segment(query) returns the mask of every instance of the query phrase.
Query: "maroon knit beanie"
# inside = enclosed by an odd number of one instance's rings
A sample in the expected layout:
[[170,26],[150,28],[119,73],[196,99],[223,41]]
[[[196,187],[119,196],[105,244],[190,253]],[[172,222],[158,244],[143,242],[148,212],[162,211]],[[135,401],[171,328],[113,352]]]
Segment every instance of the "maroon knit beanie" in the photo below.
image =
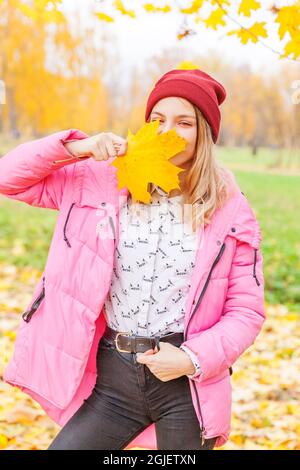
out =
[[147,122],[153,107],[160,99],[173,96],[177,97],[181,97],[186,99],[198,107],[207,121],[211,128],[214,143],[217,142],[219,132],[221,116],[219,106],[226,99],[226,91],[222,84],[206,73],[198,69],[174,69],[166,73],[156,82],[154,87],[148,97],[145,114],[145,121]]

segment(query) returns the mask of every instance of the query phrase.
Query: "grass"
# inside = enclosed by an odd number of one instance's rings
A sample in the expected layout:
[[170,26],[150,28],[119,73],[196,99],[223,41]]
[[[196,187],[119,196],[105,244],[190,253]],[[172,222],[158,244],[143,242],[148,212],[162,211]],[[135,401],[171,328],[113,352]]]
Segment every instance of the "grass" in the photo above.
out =
[[1,235],[0,242],[0,263],[9,264],[13,264],[19,267],[26,267],[31,266],[37,269],[42,270],[45,263],[54,227],[58,213],[56,211],[32,207],[22,202],[15,201],[0,195],[0,231]]
[[[273,304],[284,304],[292,311],[300,312],[300,181],[299,176],[278,171],[274,172],[270,170],[272,151],[265,149],[258,153],[257,157],[253,158],[249,150],[245,148],[239,149],[218,148],[218,156],[223,163],[233,170],[241,189],[247,197],[257,216],[261,226],[263,238],[261,247],[264,260],[264,268],[266,291],[266,302]],[[0,196],[0,263],[13,264],[19,267],[32,267],[42,270],[46,261],[48,251],[57,215],[56,211],[30,207],[26,204]],[[273,159],[277,158],[276,154]]]
[[[272,164],[270,150],[266,149],[259,153],[257,158],[253,158],[248,149],[218,149],[218,156],[221,162],[233,170],[241,189],[245,194],[256,214],[262,229],[262,242],[261,247],[264,260],[264,268],[266,292],[266,301],[273,304],[278,303],[284,304],[292,311],[300,312],[300,179],[298,175],[286,174],[284,169],[279,169],[274,173],[268,169]],[[251,162],[252,171],[248,170]],[[238,170],[234,169],[238,162]],[[275,154],[274,159],[278,158]]]
[[300,149],[287,150],[283,149],[259,148],[256,155],[252,155],[251,149],[247,147],[217,147],[217,153],[220,159],[233,170],[251,171],[255,170],[255,172],[267,172],[273,174],[277,174],[300,175]]

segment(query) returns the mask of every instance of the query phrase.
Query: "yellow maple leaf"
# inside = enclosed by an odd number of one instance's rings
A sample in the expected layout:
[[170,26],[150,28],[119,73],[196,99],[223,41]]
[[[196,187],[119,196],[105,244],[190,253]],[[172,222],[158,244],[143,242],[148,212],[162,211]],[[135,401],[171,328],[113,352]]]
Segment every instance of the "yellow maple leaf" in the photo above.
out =
[[102,12],[96,12],[95,14],[100,20],[108,22],[113,22],[116,20],[110,16]]
[[171,7],[168,5],[164,5],[166,6],[160,7],[154,6],[154,5],[150,3],[145,3],[147,4],[143,4],[143,8],[149,13],[154,13],[158,12],[167,13],[171,11]]
[[181,61],[176,68],[181,70],[183,69],[188,70],[199,69],[199,67],[197,65],[190,61]]
[[180,12],[184,14],[190,14],[197,13],[200,8],[201,8],[203,4],[203,0],[193,0],[191,5],[187,8],[180,8]]
[[251,10],[256,10],[260,8],[261,8],[261,4],[255,0],[242,0],[239,7],[238,14],[243,14],[246,16],[250,16],[251,14]]
[[114,7],[124,15],[127,15],[133,18],[137,17],[134,11],[135,10],[127,10],[124,5],[122,1],[123,0],[114,0]]
[[211,28],[216,30],[219,25],[226,25],[226,23],[223,18],[223,16],[227,13],[224,10],[218,7],[218,8],[212,11],[209,17],[203,20],[207,27],[211,27]]
[[214,6],[215,5],[222,7],[224,7],[226,5],[230,6],[230,0],[211,0],[211,4]]
[[296,37],[296,33],[297,33],[300,21],[300,5],[294,4],[295,5],[285,6],[279,9],[277,16],[274,23],[279,23],[279,28],[278,32],[280,39],[283,39],[286,33],[293,34],[294,31]]
[[149,203],[151,198],[150,194],[147,190],[149,181],[159,186],[164,190],[168,192],[176,188],[180,189],[178,175],[183,169],[168,161],[169,158],[184,150],[187,144],[186,140],[177,134],[175,129],[159,134],[158,135],[159,119],[151,122],[145,123],[134,136],[128,128],[127,143],[127,151],[124,156],[116,157],[111,164],[117,168],[118,186],[118,190],[126,186],[130,192],[134,202],[138,201]]
[[293,58],[296,59],[300,56],[300,38],[296,37],[296,34],[291,40],[287,42],[284,49],[284,53],[280,56],[280,58],[287,57],[291,54],[293,54]]
[[251,27],[247,28],[241,28],[237,30],[228,31],[226,35],[231,35],[236,34],[240,39],[243,44],[247,44],[248,41],[253,41],[251,42],[256,43],[258,41],[259,37],[267,37],[267,32],[265,27],[266,23],[267,22],[255,22]]

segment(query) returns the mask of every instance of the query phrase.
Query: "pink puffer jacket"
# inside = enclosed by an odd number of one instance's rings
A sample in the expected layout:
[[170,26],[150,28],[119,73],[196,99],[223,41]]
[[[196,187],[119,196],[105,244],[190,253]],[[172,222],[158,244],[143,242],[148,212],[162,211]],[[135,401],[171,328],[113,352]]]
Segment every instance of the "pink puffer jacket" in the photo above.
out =
[[[20,321],[13,354],[5,370],[4,381],[19,388],[36,400],[56,423],[63,426],[91,393],[96,381],[96,351],[106,325],[102,309],[110,287],[113,265],[114,252],[119,236],[118,214],[129,193],[126,187],[118,191],[116,169],[110,164],[112,160],[98,162],[91,158],[80,160],[71,156],[62,142],[89,137],[83,132],[71,129],[58,132],[40,139],[21,144],[0,159],[0,194],[38,207],[55,209],[59,212],[44,271],[34,291],[32,299]],[[263,259],[260,249],[261,231],[253,211],[236,183],[236,189],[230,200],[214,214],[212,222],[199,232],[203,238],[198,250],[186,307],[184,342],[198,356],[203,372],[200,376],[189,380],[193,403],[199,422],[199,437],[209,438],[217,436],[216,447],[224,445],[230,434],[232,392],[231,385],[231,367],[243,352],[253,344],[265,321]],[[133,438],[126,448],[137,446],[157,450],[155,427],[153,423]]]

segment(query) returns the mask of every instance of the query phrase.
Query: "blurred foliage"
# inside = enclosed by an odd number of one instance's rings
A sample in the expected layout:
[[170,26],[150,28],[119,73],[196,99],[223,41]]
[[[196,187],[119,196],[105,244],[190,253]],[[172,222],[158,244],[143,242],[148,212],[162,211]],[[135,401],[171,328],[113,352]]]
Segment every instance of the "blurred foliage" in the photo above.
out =
[[[227,93],[226,99],[222,106],[222,124],[218,144],[232,146],[250,145],[253,154],[257,154],[259,148],[268,146],[279,149],[300,149],[300,94],[299,79],[300,59],[296,62],[291,60],[280,63],[275,72],[256,72],[245,64],[239,66],[226,62],[222,56],[208,50],[207,55],[200,55],[187,48],[175,47],[165,48],[134,68],[129,76],[122,63],[116,40],[117,21],[104,24],[95,13],[97,9],[111,5],[110,10],[128,18],[128,27],[136,21],[128,12],[125,2],[87,2],[88,6],[85,11],[89,21],[80,21],[80,4],[76,7],[70,16],[63,7],[64,2],[53,0],[3,0],[0,5],[0,142],[4,141],[7,135],[20,139],[40,136],[63,129],[78,128],[90,134],[108,130],[126,136],[129,128],[134,132],[143,124],[146,97],[156,81],[163,73],[176,68],[198,68],[209,73],[224,85]],[[271,19],[278,19],[281,33],[285,38],[294,33],[299,35],[299,24],[293,24],[298,17],[299,1],[288,6],[267,11]],[[219,25],[220,16],[216,12],[232,7],[233,2],[211,0],[212,14],[204,22],[209,29]],[[239,16],[258,14],[267,13],[266,8],[256,1],[243,1],[237,2]],[[199,15],[206,2],[196,0],[181,9],[180,17]],[[154,26],[157,12],[154,3],[139,5],[145,8],[152,17]],[[241,34],[255,39],[252,24],[250,36],[243,28]],[[300,168],[299,155],[290,164],[295,161]],[[279,167],[282,163],[279,157],[275,162]],[[171,8],[178,9],[177,1]],[[141,2],[131,2],[133,6]],[[223,14],[222,21],[228,18]],[[2,93],[5,100],[2,106]],[[147,43],[149,39],[141,37]]]

